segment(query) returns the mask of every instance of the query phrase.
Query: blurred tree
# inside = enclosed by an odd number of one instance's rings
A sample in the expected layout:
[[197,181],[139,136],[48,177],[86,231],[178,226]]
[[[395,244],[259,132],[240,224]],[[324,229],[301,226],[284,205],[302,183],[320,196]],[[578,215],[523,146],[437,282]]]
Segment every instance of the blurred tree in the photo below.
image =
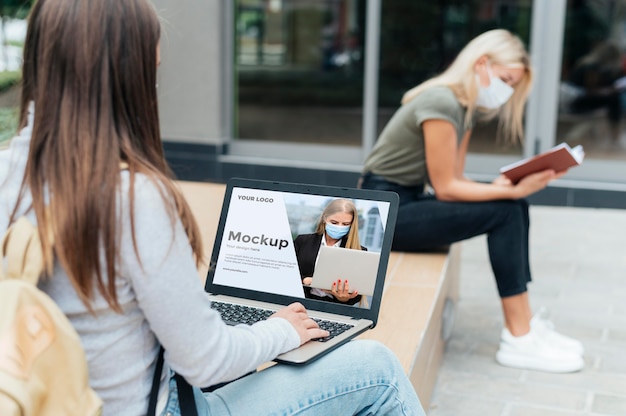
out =
[[531,0],[431,0],[427,1],[409,0],[383,0],[382,5],[381,21],[380,78],[379,105],[383,107],[394,108],[399,105],[403,93],[408,89],[441,72],[451,63],[458,53],[471,39],[487,30],[498,28],[507,28],[527,42],[530,35]]
[[8,43],[6,33],[6,23],[8,19],[19,17],[24,18],[36,0],[0,0],[0,34],[2,41],[2,58],[5,65],[5,70],[8,62],[8,54],[7,49]]
[[[581,58],[587,54],[596,46],[609,38],[611,34],[611,22],[597,13],[597,7],[594,8],[594,2],[587,0],[570,0],[567,4],[567,11],[565,24],[563,48],[562,78],[566,79],[570,76],[570,72]],[[607,2],[607,6],[611,7],[613,3]],[[613,16],[610,12],[608,15]]]

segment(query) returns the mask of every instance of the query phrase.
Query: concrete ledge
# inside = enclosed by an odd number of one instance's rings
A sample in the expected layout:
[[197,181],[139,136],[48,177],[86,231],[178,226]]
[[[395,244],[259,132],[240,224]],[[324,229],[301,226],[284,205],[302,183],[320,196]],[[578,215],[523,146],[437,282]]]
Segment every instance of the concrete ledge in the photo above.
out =
[[409,377],[424,407],[428,408],[439,368],[441,364],[445,345],[453,323],[454,309],[458,296],[458,283],[460,256],[460,244],[453,244],[447,252],[437,253],[412,253],[392,252],[390,259],[378,324],[374,329],[363,334],[360,338],[379,340],[395,352]]
[[208,266],[218,225],[223,200],[226,188],[225,184],[219,184],[203,182],[192,182],[180,181],[177,182],[193,212],[202,236],[205,262],[199,269],[199,278],[204,283],[206,279],[208,270]]
[[[444,348],[453,323],[454,309],[458,296],[458,283],[460,256],[460,244],[454,244],[447,251],[431,253],[414,253],[392,252],[390,257],[378,324],[374,329],[363,334],[360,338],[377,340],[388,346],[397,356],[410,379],[424,407],[428,408],[438,372],[443,356]],[[209,260],[217,227],[226,185],[203,182],[188,182],[180,181],[179,184],[198,222],[203,239],[205,256]],[[199,277],[203,283],[209,266],[205,266],[199,270]]]

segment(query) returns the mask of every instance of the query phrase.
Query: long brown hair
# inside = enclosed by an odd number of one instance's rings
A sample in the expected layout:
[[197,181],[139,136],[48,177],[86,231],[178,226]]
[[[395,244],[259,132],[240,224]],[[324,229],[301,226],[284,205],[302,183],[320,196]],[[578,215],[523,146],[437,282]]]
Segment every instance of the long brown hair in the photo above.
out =
[[[148,0],[38,0],[31,10],[24,50],[20,126],[26,126],[29,103],[34,102],[34,121],[27,165],[20,195],[30,188],[40,233],[50,236],[42,241],[48,275],[52,270],[55,255],[84,303],[89,309],[96,288],[114,310],[120,311],[115,288],[116,261],[119,256],[120,222],[115,213],[120,182],[120,165],[125,161],[130,177],[130,204],[133,245],[138,252],[134,229],[134,187],[136,175],[140,173],[150,178],[160,190],[173,226],[177,218],[181,219],[197,260],[202,258],[202,246],[197,225],[189,207],[171,180],[171,174],[165,160],[160,135],[156,88],[157,53],[160,37],[160,23],[153,7]],[[13,221],[20,205],[21,195],[12,216]],[[50,195],[47,211],[45,193]]]

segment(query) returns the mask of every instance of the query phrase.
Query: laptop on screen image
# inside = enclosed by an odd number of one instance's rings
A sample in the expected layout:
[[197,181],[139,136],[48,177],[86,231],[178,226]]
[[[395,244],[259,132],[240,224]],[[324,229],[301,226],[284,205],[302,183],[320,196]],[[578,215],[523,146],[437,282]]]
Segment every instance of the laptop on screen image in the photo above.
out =
[[[227,323],[236,324],[241,322],[226,317],[226,310],[233,306],[266,310],[269,314],[293,302],[300,302],[306,307],[311,317],[325,324],[329,321],[347,330],[329,339],[312,340],[296,349],[280,355],[275,361],[299,365],[312,361],[376,325],[377,321],[398,209],[398,195],[392,192],[247,179],[233,178],[227,184],[205,287],[214,308],[220,312]],[[362,301],[355,305],[306,297],[293,240],[299,235],[314,233],[321,214],[328,203],[338,198],[351,200],[357,207],[360,243],[369,252],[378,254],[375,264],[375,280],[371,294],[364,294]],[[336,250],[357,251],[348,249],[336,248]]]
[[356,290],[360,295],[372,296],[374,292],[377,276],[377,270],[380,259],[380,253],[367,250],[349,250],[327,246],[321,246],[312,278],[311,287],[327,290],[331,290],[333,283],[339,280],[348,281],[351,292]]

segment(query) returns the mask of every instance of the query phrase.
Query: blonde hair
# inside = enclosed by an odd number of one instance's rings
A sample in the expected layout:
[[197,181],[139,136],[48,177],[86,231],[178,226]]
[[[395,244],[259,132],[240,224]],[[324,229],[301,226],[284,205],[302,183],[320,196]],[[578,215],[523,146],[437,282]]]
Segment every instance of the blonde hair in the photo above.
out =
[[358,232],[358,213],[355,205],[352,201],[345,199],[335,199],[328,204],[322,213],[318,222],[316,229],[316,234],[323,234],[325,231],[325,223],[328,217],[337,213],[348,213],[352,214],[352,220],[350,225],[350,229],[347,235],[345,248],[356,249],[361,249]]
[[524,76],[514,87],[514,92],[511,98],[499,109],[491,111],[485,113],[485,119],[491,119],[499,115],[498,136],[509,142],[523,141],[523,117],[524,107],[530,91],[533,75],[529,56],[521,39],[507,30],[501,29],[496,29],[485,32],[472,40],[463,48],[449,67],[442,73],[422,83],[406,92],[402,99],[402,104],[406,104],[426,89],[437,86],[446,86],[451,89],[461,104],[467,108],[465,123],[470,124],[477,107],[476,102],[478,94],[478,88],[476,80],[475,64],[481,57],[486,56],[491,63],[509,67],[521,67],[525,69]]

